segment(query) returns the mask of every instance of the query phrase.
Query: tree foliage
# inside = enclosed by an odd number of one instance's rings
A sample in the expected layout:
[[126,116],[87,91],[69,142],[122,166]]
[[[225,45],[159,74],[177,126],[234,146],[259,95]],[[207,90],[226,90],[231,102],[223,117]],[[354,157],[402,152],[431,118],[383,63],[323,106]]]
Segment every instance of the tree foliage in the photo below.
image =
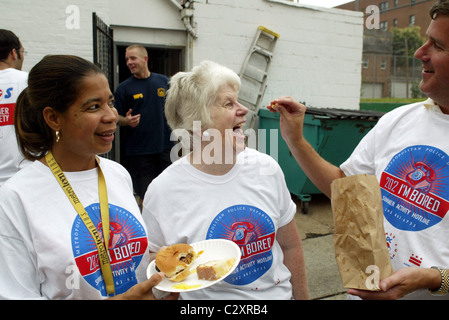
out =
[[420,34],[421,29],[418,25],[406,28],[391,28],[393,47],[393,55],[402,56],[411,56],[413,57],[416,50],[424,44],[425,40]]

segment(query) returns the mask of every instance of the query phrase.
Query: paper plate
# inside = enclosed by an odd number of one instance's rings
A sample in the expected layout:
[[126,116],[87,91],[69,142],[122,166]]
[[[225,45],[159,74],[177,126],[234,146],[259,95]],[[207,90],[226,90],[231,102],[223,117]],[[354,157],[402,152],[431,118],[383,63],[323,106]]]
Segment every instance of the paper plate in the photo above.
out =
[[[192,272],[186,279],[180,282],[172,282],[165,278],[155,288],[162,291],[169,292],[185,292],[199,290],[213,285],[219,282],[231,274],[240,262],[241,254],[239,246],[230,240],[218,239],[212,239],[210,240],[206,240],[191,244],[195,252],[200,255],[192,264],[191,268]],[[195,271],[198,265],[213,260],[232,259],[230,258],[235,258],[234,264],[228,273],[219,279],[213,281],[199,280]],[[155,260],[153,260],[148,267],[147,272],[147,277],[149,278],[157,272],[155,265]]]

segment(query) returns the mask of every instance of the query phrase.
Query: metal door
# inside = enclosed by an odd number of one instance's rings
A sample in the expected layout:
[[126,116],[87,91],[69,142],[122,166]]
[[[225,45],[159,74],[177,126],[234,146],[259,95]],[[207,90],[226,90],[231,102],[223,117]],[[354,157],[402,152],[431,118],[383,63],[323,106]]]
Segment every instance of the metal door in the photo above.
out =
[[[107,77],[111,91],[115,89],[114,85],[113,46],[114,45],[113,38],[113,30],[94,13],[92,13],[93,27],[93,62],[101,68]],[[118,161],[120,160],[119,144],[120,142],[119,127],[117,127],[114,143],[111,151],[101,156]]]

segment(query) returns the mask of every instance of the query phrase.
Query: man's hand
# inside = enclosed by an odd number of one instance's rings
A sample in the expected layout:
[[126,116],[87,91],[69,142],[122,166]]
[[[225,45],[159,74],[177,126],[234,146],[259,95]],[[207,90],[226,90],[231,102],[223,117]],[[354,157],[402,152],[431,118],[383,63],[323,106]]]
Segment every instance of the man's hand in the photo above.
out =
[[125,117],[121,116],[119,118],[119,125],[122,126],[129,126],[134,128],[135,127],[140,123],[140,114],[134,115],[133,117],[132,113],[132,109],[129,109]]
[[370,300],[393,300],[401,298],[408,294],[420,289],[437,289],[441,282],[441,276],[437,270],[428,268],[405,267],[398,270],[388,277],[380,281],[379,285],[381,290],[379,291],[370,291],[351,289],[348,290],[348,294],[356,295],[363,299]]

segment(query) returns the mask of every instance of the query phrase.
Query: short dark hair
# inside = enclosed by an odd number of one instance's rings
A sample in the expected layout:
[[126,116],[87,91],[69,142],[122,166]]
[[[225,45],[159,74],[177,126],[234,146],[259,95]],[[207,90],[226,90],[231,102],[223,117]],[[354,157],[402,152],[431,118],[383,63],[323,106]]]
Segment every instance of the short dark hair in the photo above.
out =
[[104,74],[100,68],[94,64],[80,57],[68,55],[47,55],[30,70],[28,78],[28,87],[22,91],[17,100],[15,110],[15,128],[20,150],[27,160],[37,160],[44,156],[53,147],[53,132],[44,120],[43,114],[43,110],[48,106],[63,114],[77,99],[81,89],[82,81],[87,77],[94,74]]
[[439,15],[444,15],[448,16],[449,14],[449,0],[438,0],[432,7],[430,10],[430,16],[433,20],[434,19]]
[[22,45],[19,39],[12,31],[4,29],[0,29],[0,61],[7,60],[8,56],[12,49],[16,49],[18,53]]

